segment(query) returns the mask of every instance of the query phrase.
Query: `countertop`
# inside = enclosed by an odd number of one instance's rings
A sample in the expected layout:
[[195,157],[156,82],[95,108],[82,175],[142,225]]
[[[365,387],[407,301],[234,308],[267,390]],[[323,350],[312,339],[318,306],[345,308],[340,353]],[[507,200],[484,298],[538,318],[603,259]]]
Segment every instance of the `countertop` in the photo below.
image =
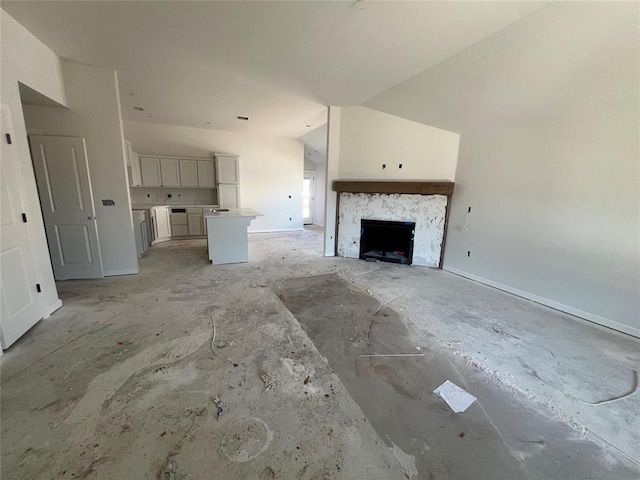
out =
[[219,205],[192,205],[182,204],[178,205],[156,204],[132,204],[132,210],[147,210],[156,207],[182,208],[219,208]]
[[229,211],[222,211],[213,213],[209,213],[204,215],[205,218],[219,218],[242,217],[253,217],[262,216],[261,213],[249,208],[242,208],[238,209],[229,209]]

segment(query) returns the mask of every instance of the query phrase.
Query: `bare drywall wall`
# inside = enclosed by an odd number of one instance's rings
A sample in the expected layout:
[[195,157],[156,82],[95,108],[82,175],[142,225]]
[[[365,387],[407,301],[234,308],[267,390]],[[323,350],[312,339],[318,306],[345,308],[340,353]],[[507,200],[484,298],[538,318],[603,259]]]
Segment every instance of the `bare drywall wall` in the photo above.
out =
[[316,165],[315,178],[315,185],[316,189],[315,198],[315,203],[314,224],[320,226],[324,227],[326,186],[326,163]]
[[351,258],[359,258],[362,219],[377,220],[386,220],[404,222],[415,222],[415,228],[413,258],[413,264],[419,266],[435,267],[439,266],[446,211],[447,197],[443,195],[367,194],[361,193],[341,193],[340,202],[338,242],[338,255]]
[[334,181],[339,179],[340,154],[341,107],[334,106],[330,106],[328,110],[327,133],[327,152],[325,198],[325,220],[324,243],[324,256],[335,256],[337,240],[335,236],[337,221],[336,207],[337,203],[337,193],[331,189]]
[[[447,122],[448,112],[456,112],[462,94],[479,100],[468,110],[467,122],[457,122],[463,130],[445,254],[445,268],[607,326],[640,336],[640,182],[639,173],[640,91],[640,5],[636,2],[552,2],[549,6],[444,62],[428,75],[433,81],[428,84],[437,91],[446,72],[477,72],[461,89],[450,82],[442,96],[433,100],[444,107],[441,113],[431,109],[428,114]],[[474,109],[492,104],[497,107],[478,118]],[[461,231],[469,206],[468,232]]]
[[[471,277],[611,327],[640,336],[640,267],[639,208],[640,188],[639,167],[640,149],[638,135],[640,129],[637,97],[629,96],[629,103],[609,106],[588,112],[582,111],[574,115],[541,119],[498,129],[463,134],[462,138],[456,188],[453,198],[444,265],[446,269]],[[461,231],[469,207],[468,232]]]
[[[112,70],[69,62],[63,62],[63,74],[70,110],[45,107],[25,106],[25,119],[29,128],[41,130],[43,134],[85,137],[89,164],[103,266],[105,276],[138,273],[138,267],[131,213],[131,207],[127,177],[117,79],[116,73]],[[102,199],[114,201],[115,206],[103,206]]]
[[18,171],[23,206],[28,218],[29,243],[37,279],[41,286],[41,298],[45,317],[61,305],[54,280],[35,179],[24,120],[18,81],[62,105],[67,104],[62,75],[61,59],[4,11],[0,9],[0,19],[1,103],[9,109],[14,130],[13,143],[16,152],[13,156]]
[[304,171],[316,171],[316,164],[310,160],[306,158],[304,160]]
[[339,177],[343,179],[401,180],[454,180],[457,162],[459,134],[439,129],[360,106],[342,107],[341,116]]
[[264,214],[250,223],[249,232],[259,232],[297,230],[302,229],[302,209],[303,145],[299,140],[276,137],[257,137],[239,133],[138,122],[125,122],[124,126],[127,139],[132,142],[134,150],[140,154],[160,154],[180,156],[213,157],[213,153],[232,153],[240,156],[240,186],[242,206],[254,209]]

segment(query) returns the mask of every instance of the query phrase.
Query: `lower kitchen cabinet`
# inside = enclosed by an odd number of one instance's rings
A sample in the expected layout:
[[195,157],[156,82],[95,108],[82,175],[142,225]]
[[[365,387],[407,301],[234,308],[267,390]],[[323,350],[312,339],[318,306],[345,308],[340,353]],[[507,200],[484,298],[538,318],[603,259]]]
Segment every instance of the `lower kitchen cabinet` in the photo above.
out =
[[140,258],[145,254],[147,249],[149,245],[147,229],[147,221],[146,214],[145,210],[133,210],[134,230],[134,234],[136,243],[137,257]]
[[188,214],[188,236],[204,236],[203,215],[201,212],[200,214]]
[[182,236],[188,236],[188,221],[186,211],[185,209],[172,209],[171,218],[171,231],[173,237]]
[[153,232],[153,243],[155,243],[170,240],[172,235],[170,223],[170,208],[165,206],[163,207],[154,207],[151,209]]

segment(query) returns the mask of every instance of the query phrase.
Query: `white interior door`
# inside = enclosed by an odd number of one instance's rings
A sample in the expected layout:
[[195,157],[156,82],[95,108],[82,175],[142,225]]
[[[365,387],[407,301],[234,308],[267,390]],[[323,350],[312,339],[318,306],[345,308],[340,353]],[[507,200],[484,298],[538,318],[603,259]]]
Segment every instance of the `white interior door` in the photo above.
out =
[[304,172],[303,181],[303,193],[302,197],[303,201],[303,224],[307,225],[313,223],[313,210],[315,191],[315,173],[311,172]]
[[20,182],[17,174],[18,168],[13,152],[14,146],[9,140],[13,134],[8,110],[3,106],[1,113],[2,119],[2,144],[0,162],[0,300],[1,307],[0,318],[0,342],[3,349],[7,348],[43,317],[43,308],[38,293],[38,288],[27,229],[26,216],[20,193]]
[[34,135],[29,135],[33,160],[54,274],[57,280],[104,277],[98,238],[98,234],[85,143],[83,138]]

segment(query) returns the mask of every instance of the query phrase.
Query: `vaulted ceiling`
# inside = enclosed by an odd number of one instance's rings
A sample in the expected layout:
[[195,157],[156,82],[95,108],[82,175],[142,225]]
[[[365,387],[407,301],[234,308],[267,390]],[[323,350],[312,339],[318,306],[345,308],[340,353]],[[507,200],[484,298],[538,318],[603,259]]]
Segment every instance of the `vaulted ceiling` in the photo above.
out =
[[[276,135],[297,138],[326,122],[326,105],[356,105],[376,97],[371,106],[385,110],[410,108],[394,105],[395,101],[414,103],[400,91],[386,97],[379,95],[447,59],[543,7],[545,2],[380,2],[376,1],[312,2],[229,1],[225,2],[149,2],[145,1],[107,2],[3,1],[1,7],[64,59],[112,68],[118,71],[124,120],[129,120]],[[408,115],[421,122],[419,115],[412,111]],[[249,117],[248,121],[237,120],[237,116]]]

